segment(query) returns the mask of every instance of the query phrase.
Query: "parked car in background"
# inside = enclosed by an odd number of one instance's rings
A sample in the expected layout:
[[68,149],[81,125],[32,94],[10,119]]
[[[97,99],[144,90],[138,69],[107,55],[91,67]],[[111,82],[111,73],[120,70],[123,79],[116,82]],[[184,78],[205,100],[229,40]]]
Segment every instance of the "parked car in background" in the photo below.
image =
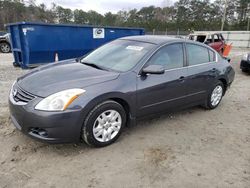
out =
[[2,36],[0,36],[0,52],[5,53],[10,53],[11,51],[10,38],[10,34],[6,33],[8,34],[6,34]]
[[250,72],[250,53],[246,54],[245,54],[242,59],[240,65],[241,70],[244,72]]
[[35,69],[18,79],[12,86],[9,97],[9,107],[13,124],[25,134],[37,139],[52,143],[73,142],[84,140],[87,144],[99,147],[111,144],[118,138],[122,131],[124,126],[129,123],[133,124],[138,119],[156,114],[198,105],[202,105],[210,110],[217,107],[234,79],[234,71],[231,65],[214,50],[208,46],[200,43],[182,39],[171,38],[160,36],[134,36],[115,40],[98,48],[86,56],[78,59],[73,59],[40,67]]
[[225,48],[226,42],[225,44],[225,40],[222,34],[221,33],[205,32],[196,32],[189,35],[189,39],[192,40],[200,42],[208,45],[214,49],[221,54],[223,54]]

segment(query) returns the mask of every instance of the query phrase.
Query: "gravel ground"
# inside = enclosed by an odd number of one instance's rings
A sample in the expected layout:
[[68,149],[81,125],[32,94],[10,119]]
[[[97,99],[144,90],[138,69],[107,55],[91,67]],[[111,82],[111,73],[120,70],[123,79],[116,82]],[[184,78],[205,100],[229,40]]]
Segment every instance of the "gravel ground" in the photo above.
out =
[[176,113],[163,115],[153,119],[139,122],[137,126],[126,129],[118,141],[111,146],[99,149],[91,148],[83,144],[51,145],[38,142],[25,136],[15,129],[10,121],[7,102],[9,89],[13,81],[19,76],[28,72],[12,66],[12,55],[0,54],[0,153],[0,187],[107,187],[111,188],[124,187],[183,187],[187,188],[200,187],[215,187],[250,188],[250,182],[250,75],[242,73],[239,68],[240,55],[246,50],[234,49],[232,53],[232,63],[236,72],[235,80],[232,86],[217,109],[210,111],[197,107]]

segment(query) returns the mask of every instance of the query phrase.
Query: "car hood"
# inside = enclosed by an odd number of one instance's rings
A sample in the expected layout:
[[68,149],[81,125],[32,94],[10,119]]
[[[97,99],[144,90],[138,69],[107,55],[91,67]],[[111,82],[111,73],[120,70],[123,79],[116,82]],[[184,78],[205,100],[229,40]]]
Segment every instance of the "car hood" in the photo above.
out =
[[119,73],[101,70],[79,63],[75,62],[75,60],[69,60],[61,62],[55,63],[40,67],[33,70],[21,77],[17,80],[19,87],[28,92],[34,95],[41,97],[46,97],[52,94],[63,90],[75,88],[83,88],[91,85],[100,83],[115,79],[119,76]]

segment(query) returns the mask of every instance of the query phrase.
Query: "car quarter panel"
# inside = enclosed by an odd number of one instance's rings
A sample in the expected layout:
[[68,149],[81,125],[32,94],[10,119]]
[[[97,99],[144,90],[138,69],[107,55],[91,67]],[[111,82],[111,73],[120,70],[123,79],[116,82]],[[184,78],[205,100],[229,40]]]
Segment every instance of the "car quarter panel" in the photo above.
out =
[[218,79],[224,79],[226,82],[228,87],[229,86],[230,86],[233,81],[235,76],[235,72],[233,68],[228,62],[227,60],[221,59],[218,63],[218,69],[220,70],[219,74],[220,73],[218,76]]
[[189,102],[193,102],[198,100],[203,101],[205,100],[210,90],[218,80],[225,80],[228,87],[232,82],[233,82],[235,73],[233,69],[229,63],[225,60],[221,59],[217,62],[213,62],[209,63],[201,64],[197,66],[192,66],[188,67],[188,77],[187,77],[189,97]]

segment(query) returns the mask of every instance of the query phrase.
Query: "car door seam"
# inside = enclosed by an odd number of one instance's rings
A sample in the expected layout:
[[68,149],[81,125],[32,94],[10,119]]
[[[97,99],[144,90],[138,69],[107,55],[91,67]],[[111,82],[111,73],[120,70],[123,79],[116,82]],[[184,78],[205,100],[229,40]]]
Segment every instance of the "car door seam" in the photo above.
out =
[[194,93],[179,97],[172,99],[166,100],[152,104],[146,105],[141,107],[140,109],[142,109],[154,106],[168,102],[174,101],[180,99],[181,99],[195,95],[204,93],[207,91],[204,90],[202,91],[201,91]]

